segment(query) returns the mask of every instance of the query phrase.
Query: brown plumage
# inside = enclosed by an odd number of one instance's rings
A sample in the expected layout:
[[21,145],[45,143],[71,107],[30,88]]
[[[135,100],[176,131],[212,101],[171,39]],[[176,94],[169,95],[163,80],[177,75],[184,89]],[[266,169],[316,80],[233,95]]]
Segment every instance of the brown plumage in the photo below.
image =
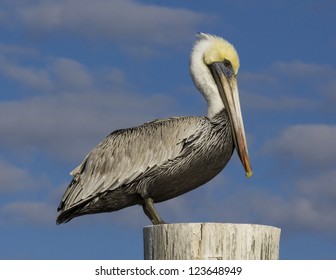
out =
[[[163,119],[143,124],[137,127],[114,131],[94,148],[77,168],[71,172],[73,179],[65,192],[58,208],[60,213],[57,219],[57,224],[67,222],[76,216],[114,211],[137,204],[142,205],[145,213],[155,225],[164,222],[155,209],[153,203],[161,202],[175,197],[197,188],[210,180],[222,170],[230,159],[235,146],[249,177],[252,174],[248,158],[245,136],[242,122],[236,85],[236,77],[238,70],[231,65],[240,65],[233,46],[224,40],[207,34],[200,34],[191,56],[191,73],[195,83],[205,97],[208,103],[208,117],[182,117]],[[236,61],[232,64],[228,61],[225,55]],[[224,53],[214,54],[216,50]],[[210,59],[209,65],[205,62]]]

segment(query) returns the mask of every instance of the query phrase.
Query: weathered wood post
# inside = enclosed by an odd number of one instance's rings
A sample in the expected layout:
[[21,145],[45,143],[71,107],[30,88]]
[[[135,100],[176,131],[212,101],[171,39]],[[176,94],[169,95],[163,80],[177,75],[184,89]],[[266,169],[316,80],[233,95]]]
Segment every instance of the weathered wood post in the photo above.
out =
[[144,259],[151,260],[196,260],[200,259],[207,260],[272,260],[279,259],[279,251],[280,229],[275,227],[255,224],[206,223],[184,223],[180,224],[168,224],[148,226],[144,228]]

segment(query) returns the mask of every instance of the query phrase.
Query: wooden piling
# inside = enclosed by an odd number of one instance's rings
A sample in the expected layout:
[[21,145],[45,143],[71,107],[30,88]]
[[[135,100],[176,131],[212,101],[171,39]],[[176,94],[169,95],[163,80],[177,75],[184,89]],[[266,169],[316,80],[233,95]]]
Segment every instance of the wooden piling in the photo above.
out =
[[144,259],[149,260],[247,260],[274,260],[279,259],[279,251],[280,229],[275,227],[263,225],[251,224],[210,223],[183,223],[181,224],[165,224],[148,226],[144,228]]

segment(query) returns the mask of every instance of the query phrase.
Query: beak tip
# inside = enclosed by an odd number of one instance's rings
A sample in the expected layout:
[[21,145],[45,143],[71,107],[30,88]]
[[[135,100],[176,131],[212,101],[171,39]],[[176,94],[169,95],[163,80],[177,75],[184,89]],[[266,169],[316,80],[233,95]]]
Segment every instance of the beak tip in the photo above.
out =
[[251,169],[250,171],[247,171],[246,174],[246,178],[250,178],[251,177],[253,173]]

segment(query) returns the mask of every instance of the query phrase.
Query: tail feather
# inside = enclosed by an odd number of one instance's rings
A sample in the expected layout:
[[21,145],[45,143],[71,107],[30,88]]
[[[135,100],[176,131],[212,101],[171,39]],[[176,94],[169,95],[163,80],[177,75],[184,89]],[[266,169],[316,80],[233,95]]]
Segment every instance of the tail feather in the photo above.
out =
[[84,210],[83,212],[83,204],[87,204],[86,200],[85,202],[84,200],[83,203],[81,203],[73,207],[63,210],[64,208],[64,202],[61,202],[57,210],[57,211],[61,213],[58,216],[56,220],[56,224],[66,223],[70,221],[72,219],[79,216],[87,214]]
[[73,215],[73,213],[72,209],[71,209],[64,211],[59,214],[56,220],[56,224],[60,224],[69,222],[69,221],[75,217],[77,216],[75,215]]

